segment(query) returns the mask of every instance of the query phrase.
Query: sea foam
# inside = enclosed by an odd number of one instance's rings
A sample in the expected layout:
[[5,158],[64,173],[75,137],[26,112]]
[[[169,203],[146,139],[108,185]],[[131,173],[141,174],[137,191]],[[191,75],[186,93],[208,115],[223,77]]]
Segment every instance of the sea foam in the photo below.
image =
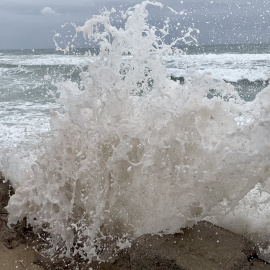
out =
[[[251,103],[243,102],[231,84],[218,80],[207,74],[200,74],[194,70],[186,73],[184,84],[170,80],[161,59],[173,53],[170,46],[162,42],[168,28],[158,29],[147,24],[148,6],[163,8],[160,4],[146,1],[122,13],[125,24],[122,29],[111,25],[110,12],[95,16],[76,30],[84,34],[85,38],[100,43],[99,57],[82,68],[80,84],[66,81],[58,85],[60,111],[51,111],[50,124],[53,138],[25,156],[7,154],[0,160],[5,177],[11,179],[16,191],[10,200],[7,208],[10,214],[9,223],[15,223],[25,217],[35,229],[41,228],[50,233],[52,252],[60,248],[66,256],[78,253],[88,259],[101,258],[102,244],[109,239],[129,239],[147,233],[173,233],[202,219],[208,219],[245,234],[261,232],[265,236],[256,240],[267,251],[269,207],[265,207],[269,201],[270,105],[270,88],[265,88]],[[263,202],[253,200],[252,192],[264,192]],[[244,200],[248,201],[256,215],[250,215],[251,209],[242,204]],[[181,40],[189,36],[189,31]]]

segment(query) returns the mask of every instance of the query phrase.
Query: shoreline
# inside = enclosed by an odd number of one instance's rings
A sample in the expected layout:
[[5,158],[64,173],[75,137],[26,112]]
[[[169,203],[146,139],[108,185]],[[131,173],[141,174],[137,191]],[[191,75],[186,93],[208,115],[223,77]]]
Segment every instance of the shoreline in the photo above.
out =
[[31,228],[27,228],[25,220],[11,228],[7,227],[8,214],[4,207],[7,205],[9,198],[14,192],[9,182],[3,183],[4,179],[0,171],[0,211],[1,215],[0,224],[0,269],[11,270],[15,269],[22,270],[48,270],[65,269],[69,270],[112,269],[118,270],[133,269],[174,269],[197,270],[202,269],[231,270],[244,270],[248,269],[257,270],[270,270],[270,264],[258,258],[258,252],[257,248],[253,243],[242,236],[229,231],[205,221],[199,222],[191,228],[184,228],[182,233],[161,236],[155,235],[143,235],[132,242],[131,248],[120,250],[115,257],[112,257],[110,261],[104,262],[93,262],[90,264],[78,258],[66,259],[53,259],[42,255],[37,250],[46,250],[46,246],[40,242],[37,236],[32,232]]

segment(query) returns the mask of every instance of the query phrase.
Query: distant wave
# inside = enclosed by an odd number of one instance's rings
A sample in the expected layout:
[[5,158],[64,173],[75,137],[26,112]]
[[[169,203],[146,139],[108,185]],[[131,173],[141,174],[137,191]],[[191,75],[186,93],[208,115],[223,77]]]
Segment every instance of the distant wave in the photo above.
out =
[[32,56],[26,55],[12,55],[6,56],[5,54],[5,57],[0,57],[0,65],[19,65],[32,66],[49,65],[53,66],[62,65],[76,65],[80,64],[83,60],[83,56],[78,56],[56,55],[30,55]]
[[[259,79],[254,81],[247,79],[240,79],[235,82],[235,81],[224,80],[225,82],[235,84],[246,86],[250,85],[266,87],[268,86],[270,81],[269,78],[265,80]],[[185,76],[177,76],[171,75],[171,79],[175,81],[179,81],[180,83],[184,83],[186,81]]]
[[270,69],[270,54],[203,54],[201,55],[184,55],[176,57],[169,57],[164,60],[164,64],[167,68],[169,74],[174,77],[185,77],[187,71],[193,69],[203,74],[207,73],[213,77],[217,79],[222,79],[229,82],[237,82],[246,79],[250,81],[250,82],[254,82],[259,80],[264,81],[268,81],[270,77],[270,72],[266,72]]

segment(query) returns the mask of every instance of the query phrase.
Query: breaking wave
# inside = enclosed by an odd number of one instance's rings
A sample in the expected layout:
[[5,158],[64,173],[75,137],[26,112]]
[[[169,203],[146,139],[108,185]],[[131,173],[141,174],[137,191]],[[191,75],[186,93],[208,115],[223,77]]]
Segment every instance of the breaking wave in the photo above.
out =
[[[248,224],[246,234],[262,233],[258,241],[262,246],[269,240],[267,220],[269,216],[267,205],[269,197],[270,109],[270,87],[263,89],[252,102],[245,102],[239,96],[233,85],[193,70],[187,71],[184,84],[171,80],[163,64],[163,57],[175,53],[163,41],[167,28],[160,29],[147,25],[148,5],[162,8],[161,4],[146,1],[122,13],[125,24],[124,28],[117,28],[110,23],[110,11],[94,17],[76,30],[84,34],[85,38],[100,43],[99,57],[82,68],[79,83],[65,81],[58,85],[60,110],[51,112],[50,124],[52,132],[52,138],[24,156],[7,153],[1,158],[2,168],[6,178],[10,178],[17,192],[10,199],[7,209],[10,214],[9,223],[15,223],[25,217],[36,230],[43,229],[51,234],[52,251],[60,248],[65,255],[77,253],[89,259],[101,257],[100,248],[106,239],[115,239],[120,243],[146,233],[173,233],[202,219],[210,219],[225,226],[239,229],[239,224]],[[255,190],[264,194],[263,201],[255,201],[251,194]],[[256,211],[256,219],[251,214],[248,202]],[[181,40],[191,36],[191,30],[185,33]],[[245,217],[240,219],[233,215],[234,211]],[[259,223],[259,227],[253,226],[254,222]],[[241,206],[244,199],[247,203]]]

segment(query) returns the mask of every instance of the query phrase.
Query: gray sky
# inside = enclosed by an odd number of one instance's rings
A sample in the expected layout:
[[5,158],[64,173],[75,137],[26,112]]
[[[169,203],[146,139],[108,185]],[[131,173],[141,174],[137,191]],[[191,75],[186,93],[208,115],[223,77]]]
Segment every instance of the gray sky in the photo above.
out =
[[[198,37],[199,44],[240,43],[270,43],[270,0],[164,0],[160,0],[165,6],[169,6],[178,11],[184,11],[183,15],[175,15],[166,8],[159,10],[155,8],[150,8],[151,12],[151,21],[157,23],[168,16],[171,18],[171,23],[175,25],[180,22],[182,27],[189,26],[197,28],[201,31]],[[142,2],[138,0],[33,0],[0,0],[0,49],[23,49],[54,48],[53,37],[55,32],[62,32],[67,31],[67,27],[63,30],[60,26],[65,23],[74,23],[79,26],[81,25],[94,14],[99,14],[103,6],[109,9],[114,6],[117,10],[121,6],[125,11],[126,7]],[[172,30],[172,36],[178,34]]]

